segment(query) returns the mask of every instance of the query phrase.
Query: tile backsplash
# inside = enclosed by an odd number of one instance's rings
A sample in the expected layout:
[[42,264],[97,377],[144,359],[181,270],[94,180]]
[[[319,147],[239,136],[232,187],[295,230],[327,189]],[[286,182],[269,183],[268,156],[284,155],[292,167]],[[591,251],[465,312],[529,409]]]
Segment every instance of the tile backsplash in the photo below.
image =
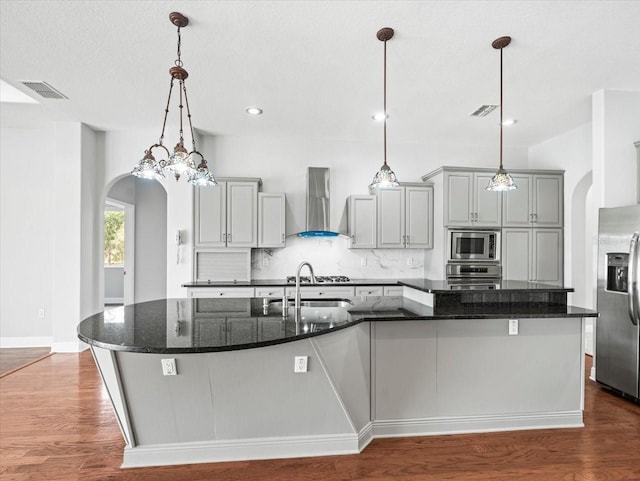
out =
[[[287,237],[287,247],[280,249],[252,249],[251,270],[252,279],[281,279],[294,275],[299,264],[303,261],[308,261],[313,267],[315,275],[344,275],[354,279],[363,278],[424,278],[424,249],[349,249],[349,238],[341,235],[333,238],[301,238],[297,236]],[[308,270],[304,267],[302,275],[308,275]]]

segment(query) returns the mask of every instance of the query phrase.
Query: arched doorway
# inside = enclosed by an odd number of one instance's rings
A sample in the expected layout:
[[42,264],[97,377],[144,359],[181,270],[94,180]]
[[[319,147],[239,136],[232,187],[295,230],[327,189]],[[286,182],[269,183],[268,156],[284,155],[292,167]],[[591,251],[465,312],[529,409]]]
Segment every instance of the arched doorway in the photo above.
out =
[[[129,222],[125,218],[124,247],[124,258],[120,278],[123,303],[141,302],[166,297],[167,273],[167,194],[163,186],[157,181],[142,179],[129,175],[115,179],[107,191],[104,210],[121,207],[128,214]],[[105,302],[112,299],[114,277],[110,271],[111,267],[104,267],[104,292]],[[106,237],[104,246],[108,247]],[[106,251],[102,254],[107,257]],[[103,234],[105,228],[103,223]]]

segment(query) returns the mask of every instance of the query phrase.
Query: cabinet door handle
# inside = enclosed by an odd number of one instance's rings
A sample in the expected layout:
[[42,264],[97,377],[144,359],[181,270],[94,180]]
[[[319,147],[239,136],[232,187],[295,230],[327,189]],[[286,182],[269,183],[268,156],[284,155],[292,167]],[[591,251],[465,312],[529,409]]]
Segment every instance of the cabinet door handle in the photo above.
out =
[[536,223],[538,222],[538,218],[537,214],[538,213],[534,214],[534,222]]
[[228,234],[227,237],[227,241],[229,242],[233,241],[232,240],[231,234]]
[[226,233],[224,233],[223,232],[222,237],[223,242],[226,242]]
[[280,241],[284,242],[285,240],[285,234],[283,233],[281,234],[281,238],[282,240]]
[[406,236],[406,245],[410,245],[410,237],[408,236]]

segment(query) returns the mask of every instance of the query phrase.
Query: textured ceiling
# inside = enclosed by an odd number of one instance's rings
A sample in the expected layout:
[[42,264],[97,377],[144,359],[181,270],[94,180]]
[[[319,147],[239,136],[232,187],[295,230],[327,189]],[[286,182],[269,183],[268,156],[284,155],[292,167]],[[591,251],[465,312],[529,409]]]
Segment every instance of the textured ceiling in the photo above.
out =
[[[169,83],[168,71],[176,57],[176,31],[167,16],[176,9],[190,18],[190,25],[182,31],[182,59],[190,75],[187,85],[195,128],[216,135],[301,137],[365,141],[379,138],[382,130],[369,116],[382,108],[383,44],[375,38],[379,27],[394,27],[396,36],[388,42],[388,129],[390,142],[495,144],[498,110],[483,119],[468,117],[481,104],[499,103],[499,53],[490,46],[498,36],[509,35],[514,39],[504,52],[504,115],[519,120],[506,134],[510,143],[526,147],[571,129],[591,119],[591,93],[604,88],[640,91],[640,1],[214,1],[1,1],[0,6],[0,78],[28,93],[19,81],[45,80],[70,100],[44,100],[38,105],[1,104],[1,126],[28,126],[52,120],[78,120],[100,130],[160,127]],[[243,109],[251,104],[264,108],[264,115],[250,118]]]

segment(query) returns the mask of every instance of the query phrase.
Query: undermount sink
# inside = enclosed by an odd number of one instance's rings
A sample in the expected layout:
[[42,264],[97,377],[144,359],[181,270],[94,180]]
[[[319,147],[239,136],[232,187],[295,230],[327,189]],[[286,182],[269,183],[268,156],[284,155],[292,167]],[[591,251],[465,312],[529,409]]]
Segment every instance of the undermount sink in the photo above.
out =
[[274,300],[265,305],[264,314],[275,313],[281,313],[283,317],[293,319],[296,323],[301,325],[301,330],[305,332],[311,332],[334,327],[337,324],[346,322],[350,319],[350,315],[347,309],[354,305],[351,301],[344,299],[325,299],[319,300],[301,300],[299,311],[295,308],[293,300],[288,301],[283,310],[283,302]]
[[[301,300],[300,305],[301,308],[348,308],[354,305],[350,300],[344,299],[314,299],[312,300]],[[282,301],[278,300],[274,300],[269,302],[270,307],[278,308],[282,308]],[[295,301],[292,300],[288,301],[288,308],[294,307],[294,302]]]

